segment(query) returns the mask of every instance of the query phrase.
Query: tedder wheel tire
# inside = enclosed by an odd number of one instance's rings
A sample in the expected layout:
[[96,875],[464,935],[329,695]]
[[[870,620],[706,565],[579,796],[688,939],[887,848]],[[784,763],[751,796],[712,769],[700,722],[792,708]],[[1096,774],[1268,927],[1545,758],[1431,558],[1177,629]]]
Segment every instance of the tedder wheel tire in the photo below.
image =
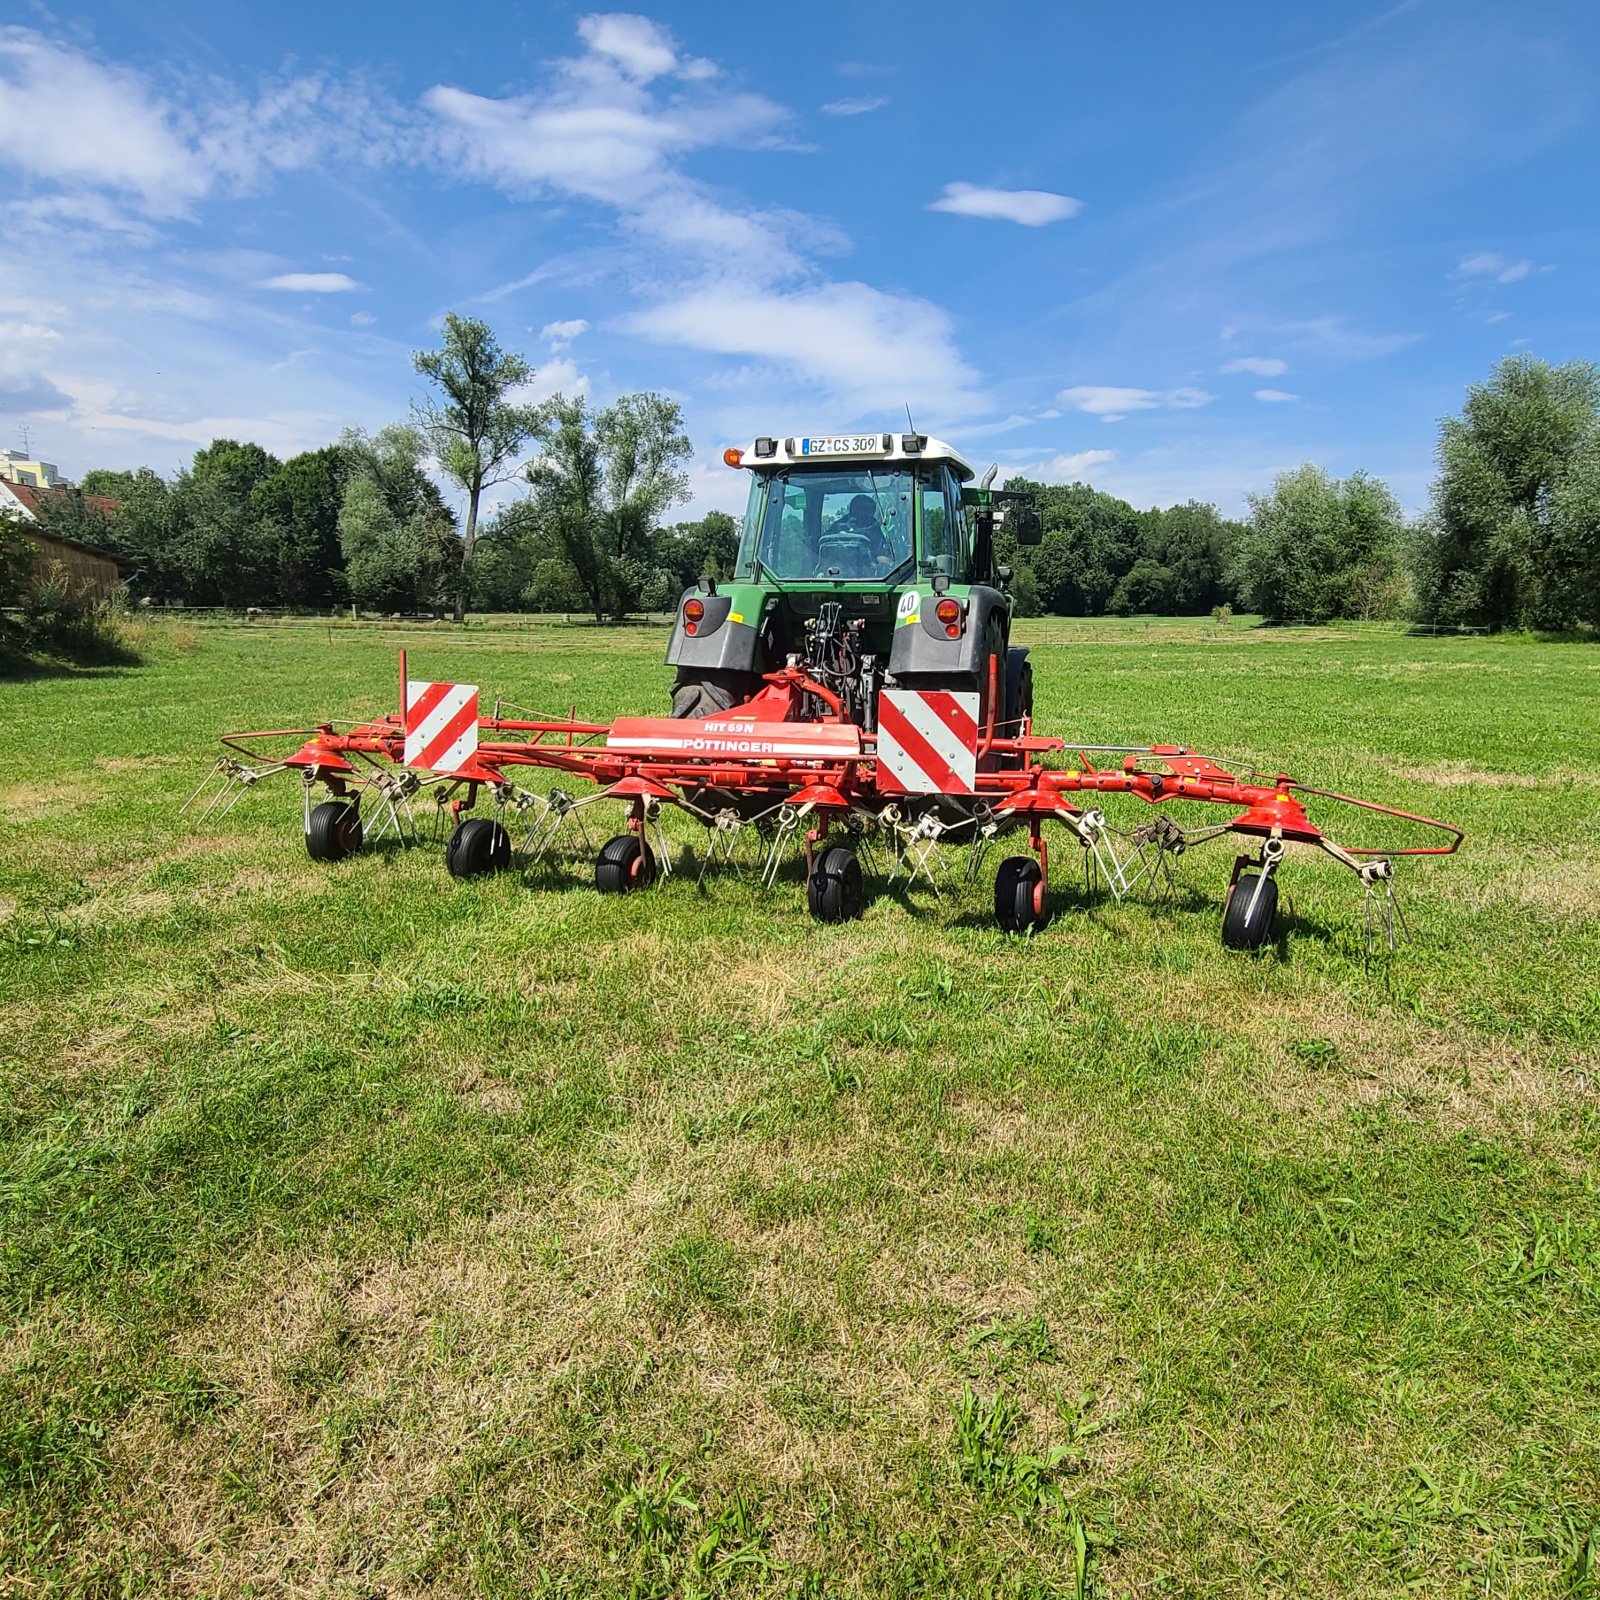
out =
[[317,804],[311,811],[306,839],[307,850],[312,859],[327,862],[337,862],[360,850],[363,840],[363,828],[357,807],[353,801],[331,800]]
[[1030,857],[1015,856],[1004,860],[999,867],[995,882],[995,913],[998,924],[1006,932],[1021,933],[1042,927],[1045,920],[1042,911],[1036,909],[1035,895],[1042,876],[1038,862]]
[[655,878],[655,862],[653,854],[638,836],[629,833],[612,837],[600,851],[595,865],[595,887],[601,893],[625,893],[648,886]]
[[1241,873],[1229,891],[1223,914],[1222,941],[1226,948],[1245,951],[1259,951],[1271,940],[1278,898],[1278,887],[1275,877],[1268,876],[1263,882],[1259,873]]
[[815,865],[807,884],[808,909],[817,920],[827,923],[838,923],[859,918],[863,907],[863,881],[860,863],[855,851],[844,846],[836,846],[825,851]]
[[482,817],[465,819],[456,827],[446,847],[446,867],[453,877],[464,879],[504,870],[511,865],[512,847],[508,832],[499,822]]

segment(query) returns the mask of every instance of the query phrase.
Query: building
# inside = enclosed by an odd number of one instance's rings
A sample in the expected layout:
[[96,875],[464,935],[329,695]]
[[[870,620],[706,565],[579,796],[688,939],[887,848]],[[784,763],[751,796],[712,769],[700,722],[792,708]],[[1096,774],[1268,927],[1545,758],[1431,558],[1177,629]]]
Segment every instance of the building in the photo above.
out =
[[[70,492],[58,475],[59,487],[43,488],[0,477],[0,517],[9,512],[26,523],[25,536],[39,548],[44,563],[58,563],[71,576],[74,586],[96,601],[109,598],[123,581],[124,570],[132,564],[95,544],[51,532],[40,526],[38,513],[47,495]],[[81,496],[86,507],[107,518],[117,509],[117,502],[105,496]]]
[[30,458],[23,452],[5,450],[0,452],[0,480],[28,487],[65,487],[67,482],[54,464]]

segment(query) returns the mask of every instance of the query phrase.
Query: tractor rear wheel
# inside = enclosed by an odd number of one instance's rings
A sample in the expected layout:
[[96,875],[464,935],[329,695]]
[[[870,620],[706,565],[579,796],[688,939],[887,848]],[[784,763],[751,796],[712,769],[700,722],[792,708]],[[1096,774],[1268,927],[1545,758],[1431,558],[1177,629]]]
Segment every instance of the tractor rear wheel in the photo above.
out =
[[363,840],[363,828],[358,809],[353,801],[331,800],[320,803],[311,810],[306,836],[307,853],[316,861],[337,862],[360,850]]
[[673,689],[671,716],[675,719],[704,719],[714,717],[752,698],[761,688],[761,680],[752,674],[681,668]]
[[635,834],[629,833],[612,837],[600,851],[595,864],[595,886],[599,893],[626,893],[646,887],[654,881],[656,869],[654,856],[648,846]]
[[1023,933],[1042,927],[1045,920],[1042,907],[1042,898],[1037,892],[1042,881],[1042,873],[1038,862],[1030,857],[1015,856],[1002,861],[995,880],[995,916],[1001,930],[1011,933]]
[[1245,871],[1239,875],[1229,890],[1224,909],[1221,941],[1227,949],[1255,952],[1266,946],[1271,939],[1276,916],[1278,889],[1275,877]]
[[446,867],[453,877],[464,879],[504,870],[511,865],[512,847],[509,833],[499,822],[485,818],[468,818],[460,823],[454,831],[446,847]]
[[855,851],[842,846],[827,849],[814,865],[807,886],[808,907],[813,917],[824,923],[838,923],[859,918],[863,907],[863,880],[859,859]]

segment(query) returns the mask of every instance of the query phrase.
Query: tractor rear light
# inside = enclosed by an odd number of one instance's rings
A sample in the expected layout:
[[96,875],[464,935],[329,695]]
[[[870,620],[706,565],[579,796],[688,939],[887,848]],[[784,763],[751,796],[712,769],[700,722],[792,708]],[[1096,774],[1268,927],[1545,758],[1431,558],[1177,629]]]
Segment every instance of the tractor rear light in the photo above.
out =
[[936,606],[935,613],[937,620],[947,626],[958,622],[961,612],[960,603],[954,599],[946,598],[940,600]]
[[735,468],[742,466],[743,453],[738,447],[728,447],[723,453],[723,458],[725,465]]
[[698,632],[698,624],[693,622],[686,622],[684,625],[684,631],[687,636],[696,636]]
[[956,624],[948,624],[945,630],[947,637],[953,639],[960,637],[960,627]]
[[704,602],[697,598],[692,598],[684,603],[683,614],[686,622],[696,624],[702,620],[705,614]]

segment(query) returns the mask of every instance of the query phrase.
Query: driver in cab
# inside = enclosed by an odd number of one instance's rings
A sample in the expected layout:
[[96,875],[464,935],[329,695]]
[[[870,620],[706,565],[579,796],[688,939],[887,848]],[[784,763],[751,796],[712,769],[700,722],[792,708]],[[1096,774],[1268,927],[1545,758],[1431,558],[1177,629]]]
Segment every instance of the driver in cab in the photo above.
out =
[[889,542],[879,521],[873,499],[865,493],[858,493],[851,500],[846,510],[824,533],[819,552],[824,567],[838,569],[839,575],[854,578],[870,578],[892,565],[893,557]]

